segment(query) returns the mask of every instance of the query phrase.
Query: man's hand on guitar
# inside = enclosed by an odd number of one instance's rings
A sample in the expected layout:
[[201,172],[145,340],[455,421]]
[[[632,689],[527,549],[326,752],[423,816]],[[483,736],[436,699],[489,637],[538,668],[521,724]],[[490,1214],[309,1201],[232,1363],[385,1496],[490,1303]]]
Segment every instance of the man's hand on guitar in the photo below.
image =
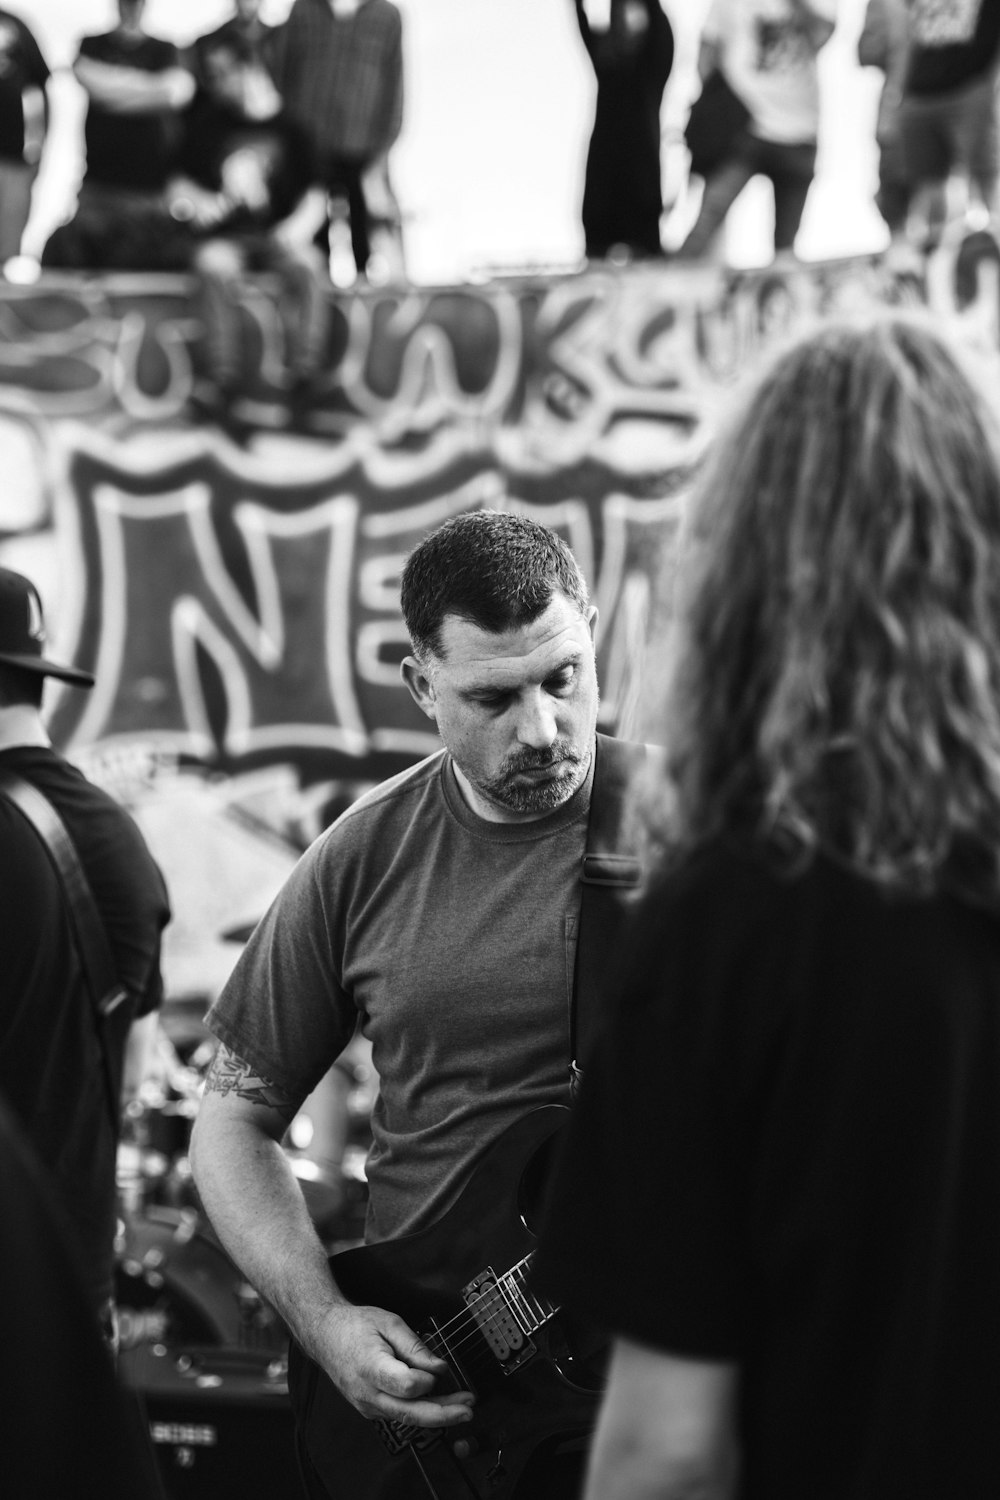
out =
[[434,1391],[439,1379],[451,1377],[447,1363],[431,1352],[401,1317],[384,1309],[344,1303],[331,1308],[318,1334],[320,1361],[344,1397],[366,1418],[405,1422],[428,1428],[448,1427],[471,1419],[474,1396],[470,1391]]

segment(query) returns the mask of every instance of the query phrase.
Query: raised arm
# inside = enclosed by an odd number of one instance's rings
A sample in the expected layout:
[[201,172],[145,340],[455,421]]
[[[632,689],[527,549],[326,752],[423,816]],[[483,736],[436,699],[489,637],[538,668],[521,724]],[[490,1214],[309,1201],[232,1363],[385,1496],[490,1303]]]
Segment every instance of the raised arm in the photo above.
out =
[[280,1142],[302,1101],[256,1073],[250,1065],[225,1046],[220,1046],[209,1072],[192,1139],[192,1170],[205,1207],[223,1246],[246,1277],[281,1316],[306,1354],[327,1373],[344,1396],[366,1417],[398,1418],[425,1427],[446,1427],[467,1419],[473,1398],[466,1392],[431,1397],[435,1379],[446,1369],[401,1318],[383,1309],[353,1305],[342,1295],[330,1272],[327,1256],[310,1219],[304,1199]]
[[647,10],[649,17],[650,26],[646,51],[649,66],[653,75],[664,88],[673,66],[675,48],[673,31],[670,21],[658,0],[647,0]]
[[22,95],[25,123],[25,161],[38,162],[49,125],[48,83],[50,76],[50,70],[32,33],[26,27],[21,29],[21,40],[25,61],[26,84]]
[[585,7],[585,0],[574,0],[577,20],[582,39],[589,55],[592,55],[593,43],[593,36],[592,31]]

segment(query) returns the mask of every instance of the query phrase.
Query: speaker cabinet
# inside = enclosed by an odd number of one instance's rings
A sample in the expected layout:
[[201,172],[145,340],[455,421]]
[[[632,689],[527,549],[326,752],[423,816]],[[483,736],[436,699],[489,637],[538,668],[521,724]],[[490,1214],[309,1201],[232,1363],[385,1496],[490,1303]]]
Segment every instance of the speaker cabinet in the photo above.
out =
[[292,1414],[288,1399],[285,1361],[273,1352],[193,1345],[183,1349],[145,1343],[122,1353],[119,1367],[124,1384],[135,1396],[149,1433],[167,1500],[300,1500],[301,1491],[294,1450]]

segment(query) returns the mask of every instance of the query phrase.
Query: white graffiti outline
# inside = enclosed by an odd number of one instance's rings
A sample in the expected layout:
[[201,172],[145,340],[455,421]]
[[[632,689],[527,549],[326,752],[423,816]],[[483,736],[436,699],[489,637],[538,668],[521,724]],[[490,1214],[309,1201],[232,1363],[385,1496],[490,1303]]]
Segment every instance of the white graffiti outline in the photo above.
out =
[[287,336],[279,308],[273,295],[263,287],[245,279],[241,285],[241,306],[253,317],[261,336],[261,355],[258,369],[261,377],[266,383],[279,390],[287,386],[288,382],[284,359],[287,349]]
[[476,507],[504,508],[506,489],[503,478],[495,470],[487,469],[477,474],[460,486],[429,500],[383,512],[361,516],[361,527],[364,535],[374,540],[429,530],[462,511]]
[[568,543],[579,565],[584,577],[588,582],[594,578],[594,541],[592,521],[586,501],[569,498],[560,501],[536,503],[518,498],[515,493],[511,493],[504,508],[524,515],[556,531],[564,530],[568,535]]
[[603,544],[601,568],[595,591],[595,601],[608,620],[614,614],[626,575],[629,527],[637,525],[659,529],[667,522],[680,522],[685,503],[684,492],[680,491],[667,497],[638,499],[620,492],[609,493],[604,499],[602,507]]
[[[94,514],[97,530],[102,590],[101,609],[102,624],[95,667],[96,684],[89,695],[85,711],[75,730],[73,742],[87,744],[102,738],[102,731],[109,718],[120,687],[127,623],[127,597],[123,518],[130,515],[143,519],[186,514],[208,505],[211,497],[204,482],[194,482],[164,496],[144,497],[141,503],[107,483],[95,485],[93,494]],[[157,739],[179,752],[205,759],[214,746],[194,730],[157,731]]]
[[[568,467],[598,452],[601,438],[608,434],[620,412],[647,418],[661,426],[677,422],[687,427],[700,420],[704,409],[696,394],[702,382],[669,390],[631,387],[614,367],[613,355],[623,370],[636,363],[625,340],[628,333],[635,342],[635,328],[648,323],[656,307],[677,307],[677,301],[664,300],[663,287],[670,284],[666,272],[638,283],[610,274],[588,278],[586,284],[558,283],[551,287],[540,309],[538,324],[552,374],[561,373],[587,393],[572,421],[545,420],[542,392],[537,392],[535,408],[528,407],[522,427],[498,431],[497,440],[511,456],[522,449],[550,467]],[[644,385],[649,380],[649,360],[637,362]],[[561,333],[558,326],[572,309],[580,309]],[[689,372],[697,367],[692,354],[682,367]],[[693,327],[693,311],[689,310],[686,328]]]
[[[66,358],[83,365],[95,376],[90,388],[31,392],[32,406],[50,418],[76,418],[107,409],[116,396],[127,414],[140,418],[167,417],[179,413],[191,388],[191,361],[186,342],[199,328],[187,309],[194,282],[184,275],[126,274],[104,276],[98,285],[72,274],[48,273],[44,291],[78,305],[83,315],[71,327],[50,332],[14,322],[16,303],[39,297],[39,288],[7,288],[0,300],[0,368],[37,365],[41,360]],[[161,397],[144,397],[135,382],[131,391],[127,382],[136,373],[138,352],[151,319],[137,308],[120,316],[113,312],[113,299],[135,296],[175,298],[180,316],[154,318],[152,329],[167,361],[170,376],[167,394]],[[8,403],[0,386],[0,406]]]
[[487,302],[497,322],[498,355],[494,372],[485,392],[466,394],[458,383],[453,344],[446,330],[431,323],[419,326],[433,300],[433,294],[410,295],[390,314],[389,329],[403,340],[397,389],[388,397],[377,396],[366,383],[364,371],[372,345],[372,313],[364,298],[352,299],[347,316],[348,343],[335,377],[361,415],[377,425],[386,439],[406,432],[429,430],[444,420],[464,419],[478,423],[499,417],[509,404],[519,379],[523,354],[519,302],[513,294],[504,291]]
[[124,413],[139,421],[177,417],[184,411],[192,389],[192,376],[189,342],[200,326],[191,318],[159,319],[156,324],[156,341],[166,361],[169,374],[167,390],[153,397],[145,396],[137,379],[139,359],[149,325],[147,315],[133,309],[121,317],[117,329],[116,357],[111,366],[112,386]]
[[102,579],[102,625],[95,673],[97,680],[73,740],[87,744],[102,738],[120,686],[127,625],[123,521],[127,519],[142,523],[182,515],[186,520],[201,574],[227,624],[249,654],[264,670],[275,671],[283,660],[284,627],[277,581],[267,542],[268,534],[296,535],[314,531],[329,537],[325,644],[332,701],[342,722],[330,725],[290,724],[253,728],[252,703],[245,671],[234,647],[196,598],[183,594],[173,601],[170,627],[177,687],[186,722],[185,730],[157,730],[157,738],[178,752],[208,759],[215,750],[197,667],[196,640],[212,655],[223,681],[228,713],[223,747],[234,756],[289,745],[332,749],[360,757],[369,747],[343,651],[349,637],[348,611],[357,502],[342,496],[287,516],[246,503],[236,508],[235,519],[245,538],[261,612],[259,621],[249,609],[230,578],[212,523],[210,486],[196,481],[166,495],[134,497],[106,482],[94,487],[94,506]]
[[[493,470],[485,470],[461,486],[432,500],[386,512],[361,516],[361,534],[371,540],[389,540],[398,536],[415,536],[431,530],[453,516],[477,507],[506,508],[506,494],[503,478]],[[408,648],[409,642],[401,621],[372,621],[361,624],[356,643],[356,666],[360,679],[382,687],[399,686],[398,669],[386,667],[380,658],[383,645],[401,643]],[[374,750],[426,755],[441,747],[437,734],[413,729],[381,728],[371,731],[371,745]]]
[[290,740],[297,745],[336,749],[359,757],[368,751],[368,738],[354,690],[350,656],[350,605],[354,555],[353,549],[360,507],[356,497],[345,495],[332,497],[300,512],[285,514],[246,501],[235,508],[235,520],[245,539],[261,609],[275,616],[274,641],[279,649],[276,665],[284,658],[284,619],[280,601],[280,589],[269,540],[274,537],[297,537],[314,532],[328,537],[329,557],[326,571],[325,654],[328,685],[339,723],[328,727],[296,723],[232,733],[232,748],[235,755],[282,745]]
[[601,568],[594,596],[602,618],[608,622],[609,635],[604,660],[602,695],[612,715],[620,725],[637,709],[638,682],[641,676],[643,653],[635,648],[648,618],[651,582],[647,574],[628,570],[629,530],[634,526],[651,527],[658,531],[671,521],[679,526],[685,503],[684,491],[665,498],[645,498],[641,500],[618,492],[606,496],[602,505],[603,546]]

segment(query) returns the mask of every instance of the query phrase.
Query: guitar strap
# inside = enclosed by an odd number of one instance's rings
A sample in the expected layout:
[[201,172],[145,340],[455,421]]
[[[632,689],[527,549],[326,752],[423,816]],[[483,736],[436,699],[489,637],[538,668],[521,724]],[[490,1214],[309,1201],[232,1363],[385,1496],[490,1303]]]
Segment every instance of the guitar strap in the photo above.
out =
[[655,752],[651,747],[598,734],[586,848],[579,877],[582,887],[570,1020],[571,1080],[574,1093],[582,1075],[580,1064],[597,1035],[615,965],[621,961],[620,936],[628,908],[628,895],[637,891],[642,873],[635,834],[625,816],[630,788]]
[[65,824],[52,803],[32,784],[13,772],[5,770],[0,773],[0,794],[12,803],[32,826],[44,845],[61,884],[69,915],[71,931],[92,1007],[100,1046],[108,1106],[116,1136],[119,1124],[118,1090],[105,1034],[105,1021],[127,997],[126,989],[118,980],[107,935],[89,884]]

